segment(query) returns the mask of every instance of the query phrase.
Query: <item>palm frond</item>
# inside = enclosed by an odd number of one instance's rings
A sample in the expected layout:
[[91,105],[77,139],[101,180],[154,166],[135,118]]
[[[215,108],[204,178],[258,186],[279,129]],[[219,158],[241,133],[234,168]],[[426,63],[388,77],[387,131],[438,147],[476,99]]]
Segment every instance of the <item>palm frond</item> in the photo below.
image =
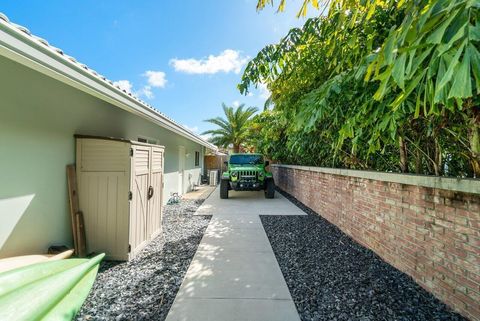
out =
[[202,134],[209,134],[213,136],[209,139],[213,144],[227,148],[229,144],[240,145],[247,140],[247,137],[250,132],[249,130],[250,120],[259,109],[255,107],[251,107],[245,108],[245,103],[235,108],[222,103],[222,107],[225,117],[226,118],[218,117],[205,120],[205,121],[217,126],[218,128],[204,131]]

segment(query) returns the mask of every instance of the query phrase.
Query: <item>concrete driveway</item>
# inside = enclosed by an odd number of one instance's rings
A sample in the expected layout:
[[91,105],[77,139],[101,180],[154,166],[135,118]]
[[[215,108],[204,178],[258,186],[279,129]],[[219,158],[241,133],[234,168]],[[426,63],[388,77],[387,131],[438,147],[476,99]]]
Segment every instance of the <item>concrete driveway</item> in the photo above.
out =
[[299,316],[258,215],[305,215],[305,213],[277,192],[274,199],[265,199],[263,192],[238,192],[230,191],[230,198],[225,200],[219,199],[219,192],[217,188],[197,211],[195,215],[209,215],[213,216],[196,253],[190,265],[174,303],[167,317],[167,321],[200,321],[204,320],[215,321],[240,320],[257,321],[300,321]]

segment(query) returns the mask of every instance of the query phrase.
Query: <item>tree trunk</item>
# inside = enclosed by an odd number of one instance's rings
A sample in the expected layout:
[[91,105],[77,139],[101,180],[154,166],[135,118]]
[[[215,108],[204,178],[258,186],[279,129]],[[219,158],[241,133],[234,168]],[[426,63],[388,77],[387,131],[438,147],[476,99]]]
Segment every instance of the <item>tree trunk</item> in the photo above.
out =
[[438,139],[436,136],[434,139],[435,148],[434,151],[434,163],[433,161],[434,171],[436,176],[440,176],[442,171],[441,172],[442,166],[442,154],[441,147],[438,141]]
[[240,144],[233,144],[233,149],[234,153],[239,153],[240,151]]
[[479,178],[480,176],[480,122],[475,119],[474,119],[472,123],[472,127],[471,128],[469,137],[470,147],[472,151],[472,161],[471,161],[473,169],[474,175],[474,177]]
[[422,170],[422,156],[421,152],[418,148],[420,148],[420,146],[418,146],[416,150],[415,157],[415,173],[417,174],[421,174]]
[[400,135],[399,139],[399,143],[400,161],[400,168],[403,174],[408,172],[408,161],[407,146],[405,140]]
[[429,161],[434,158],[433,154],[429,145],[430,145],[430,142],[427,143],[429,143],[426,148],[426,154],[428,155],[427,160],[425,163],[427,172],[430,176],[433,172],[432,165],[430,165],[434,162]]

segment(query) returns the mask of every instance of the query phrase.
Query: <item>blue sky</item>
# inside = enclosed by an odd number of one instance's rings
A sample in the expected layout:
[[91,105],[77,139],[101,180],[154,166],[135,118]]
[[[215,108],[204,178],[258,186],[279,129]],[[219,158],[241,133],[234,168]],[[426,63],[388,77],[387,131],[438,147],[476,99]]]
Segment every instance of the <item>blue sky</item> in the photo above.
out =
[[231,105],[241,103],[262,108],[265,100],[265,90],[254,91],[247,97],[240,95],[236,87],[245,63],[267,44],[276,42],[293,27],[302,25],[305,20],[294,17],[300,6],[300,0],[288,1],[286,12],[277,14],[274,8],[268,8],[260,12],[255,11],[256,0],[207,0],[161,1],[157,0],[139,1],[97,1],[93,0],[75,1],[56,0],[42,1],[4,1],[0,7],[0,11],[7,15],[12,22],[25,26],[34,34],[46,39],[51,44],[62,49],[68,54],[110,79],[128,87],[143,99],[178,122],[200,133],[211,127],[204,119],[222,115],[221,102]]

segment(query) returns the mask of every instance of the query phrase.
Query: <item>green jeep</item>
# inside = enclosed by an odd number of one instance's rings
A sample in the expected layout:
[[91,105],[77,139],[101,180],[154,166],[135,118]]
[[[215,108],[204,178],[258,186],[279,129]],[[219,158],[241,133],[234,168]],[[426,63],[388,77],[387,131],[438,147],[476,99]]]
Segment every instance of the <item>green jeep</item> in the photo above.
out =
[[230,156],[229,162],[224,162],[227,166],[227,171],[222,174],[220,186],[220,199],[228,199],[229,190],[242,191],[256,191],[265,190],[265,198],[274,198],[275,186],[271,171],[267,172],[265,167],[269,165],[269,161],[264,161],[262,154],[234,154]]

